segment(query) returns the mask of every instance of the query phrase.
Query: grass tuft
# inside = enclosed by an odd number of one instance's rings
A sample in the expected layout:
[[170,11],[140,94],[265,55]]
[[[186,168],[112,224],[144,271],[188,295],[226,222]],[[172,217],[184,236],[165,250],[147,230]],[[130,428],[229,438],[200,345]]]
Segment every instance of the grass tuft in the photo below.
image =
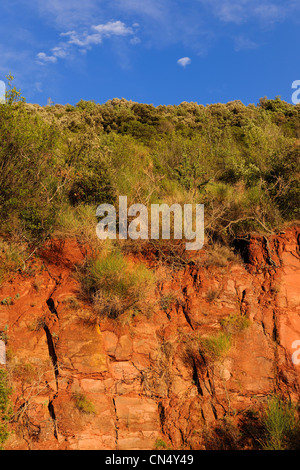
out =
[[91,301],[97,314],[115,319],[128,310],[139,312],[147,310],[146,298],[155,284],[155,276],[144,264],[140,263],[131,265],[118,249],[112,249],[105,253],[100,253],[97,257],[89,259],[79,276],[81,281],[83,292],[86,298]]

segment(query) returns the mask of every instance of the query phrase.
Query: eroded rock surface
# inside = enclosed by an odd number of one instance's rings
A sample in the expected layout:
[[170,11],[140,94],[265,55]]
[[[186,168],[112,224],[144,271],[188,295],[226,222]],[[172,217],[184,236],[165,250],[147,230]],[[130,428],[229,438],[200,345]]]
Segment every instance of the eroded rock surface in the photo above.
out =
[[[32,261],[26,275],[20,274],[0,287],[0,300],[10,300],[2,303],[0,313],[0,331],[7,327],[7,369],[13,381],[15,418],[6,449],[153,449],[158,438],[174,449],[187,448],[204,449],[203,430],[212,427],[226,416],[242,416],[244,412],[261,405],[271,393],[278,390],[295,400],[299,399],[300,365],[292,364],[293,345],[300,337],[300,262],[299,251],[300,229],[295,227],[270,237],[252,236],[240,246],[245,264],[230,263],[225,267],[188,267],[161,282],[157,294],[157,304],[149,318],[142,316],[121,323],[103,319],[97,324],[90,321],[90,307],[79,302],[80,287],[74,275],[75,266],[83,262],[87,252],[74,240],[50,243],[36,260]],[[232,347],[222,360],[209,362],[200,354],[197,345],[200,338],[215,335],[222,330],[221,321],[231,315],[247,317],[250,321],[248,328],[234,335]],[[76,405],[73,395],[80,392],[94,405],[93,413],[83,413]],[[171,300],[163,309],[159,300],[170,295]]]

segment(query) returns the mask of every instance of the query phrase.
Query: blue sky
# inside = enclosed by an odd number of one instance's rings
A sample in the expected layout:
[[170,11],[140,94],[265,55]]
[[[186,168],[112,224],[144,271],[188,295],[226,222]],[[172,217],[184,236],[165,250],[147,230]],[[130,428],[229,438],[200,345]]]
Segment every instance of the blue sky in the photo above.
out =
[[15,77],[15,85],[21,89],[28,102],[46,105],[49,97],[54,103],[75,104],[81,99],[93,100],[100,104],[116,97],[145,103],[160,104],[178,104],[185,100],[205,104],[230,101],[238,99],[246,104],[258,102],[261,97],[274,98],[278,96],[291,103],[293,81],[300,80],[299,56],[300,34],[300,0],[76,0],[2,0],[0,20],[0,80],[5,80],[5,75],[11,72]]

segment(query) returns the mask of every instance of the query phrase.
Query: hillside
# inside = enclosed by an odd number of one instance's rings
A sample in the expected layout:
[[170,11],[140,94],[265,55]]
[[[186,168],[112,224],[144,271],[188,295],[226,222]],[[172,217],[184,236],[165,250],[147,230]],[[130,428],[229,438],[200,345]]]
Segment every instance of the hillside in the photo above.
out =
[[[43,107],[26,103],[15,88],[11,88],[7,104],[0,106],[0,339],[5,345],[7,361],[0,371],[0,445],[7,449],[226,449],[297,448],[300,434],[299,407],[300,365],[292,362],[295,341],[300,341],[300,244],[299,205],[300,105],[293,106],[279,99],[261,99],[258,105],[245,106],[239,101],[204,106],[193,103],[158,107],[116,99],[103,104],[81,101],[75,106],[54,105]],[[120,240],[100,241],[96,235],[96,207],[102,203],[118,204],[118,196],[127,196],[128,204],[205,204],[205,242],[202,250],[187,253],[181,240]]]

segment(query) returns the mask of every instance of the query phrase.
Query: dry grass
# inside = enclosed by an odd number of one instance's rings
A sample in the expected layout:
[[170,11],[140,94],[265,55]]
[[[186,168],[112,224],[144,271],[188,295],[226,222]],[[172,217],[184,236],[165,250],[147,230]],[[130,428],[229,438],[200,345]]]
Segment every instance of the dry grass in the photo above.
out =
[[130,311],[134,314],[140,312],[146,313],[151,305],[146,300],[153,295],[155,284],[155,275],[143,263],[130,263],[122,254],[118,248],[111,246],[105,251],[92,258],[88,259],[85,265],[79,273],[79,277],[82,287],[82,292],[86,300],[91,302],[94,310],[98,315],[115,319],[124,313]]

